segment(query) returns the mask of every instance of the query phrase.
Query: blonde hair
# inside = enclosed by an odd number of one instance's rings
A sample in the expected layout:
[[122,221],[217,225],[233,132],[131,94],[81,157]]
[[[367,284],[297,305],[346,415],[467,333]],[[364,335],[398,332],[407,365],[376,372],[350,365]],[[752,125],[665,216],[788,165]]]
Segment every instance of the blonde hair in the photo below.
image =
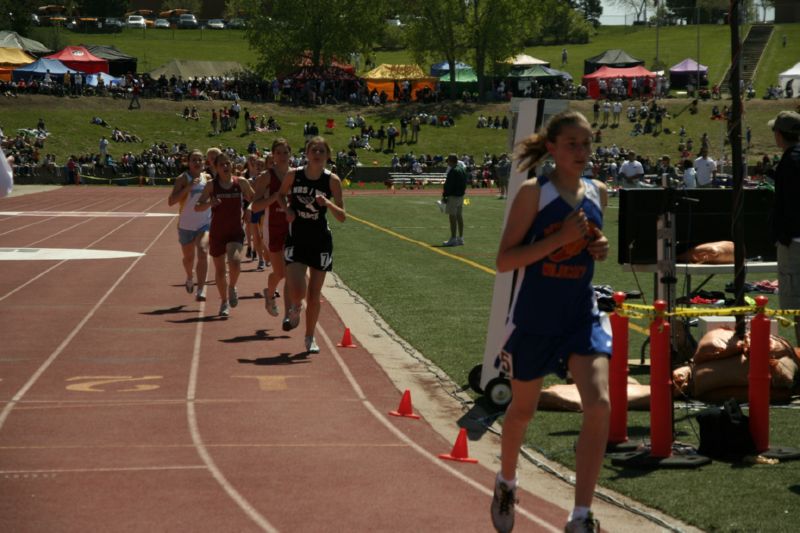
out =
[[591,127],[584,115],[579,112],[569,110],[554,115],[540,131],[529,136],[517,145],[514,154],[514,158],[518,163],[518,170],[523,173],[534,167],[545,158],[548,153],[546,142],[555,142],[557,137],[565,126],[584,126],[591,132]]

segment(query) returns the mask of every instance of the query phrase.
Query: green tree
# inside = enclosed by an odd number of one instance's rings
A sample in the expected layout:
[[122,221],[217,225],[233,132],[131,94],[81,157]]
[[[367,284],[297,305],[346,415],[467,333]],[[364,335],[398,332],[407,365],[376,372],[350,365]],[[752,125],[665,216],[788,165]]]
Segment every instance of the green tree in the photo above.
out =
[[246,0],[226,0],[225,3],[224,15],[225,19],[229,19],[243,17],[246,13],[247,4]]
[[351,53],[369,51],[376,39],[383,23],[381,17],[383,10],[379,8],[381,0],[246,0],[245,9],[250,21],[246,31],[247,39],[260,58],[255,68],[263,75],[268,76],[285,73],[293,68],[307,55],[313,66],[322,66],[337,58],[347,58]]
[[161,10],[181,9],[185,9],[193,13],[198,14],[202,10],[203,4],[203,0],[163,0],[161,4]]
[[[467,27],[467,3],[463,0],[411,0],[405,4],[409,17],[407,38],[409,47],[418,63],[423,63],[427,59],[435,61],[444,58],[448,63],[450,71],[455,76],[456,68],[456,62],[465,58],[470,47],[470,37]],[[451,98],[456,99],[456,85],[452,82],[449,86]]]
[[603,13],[603,9],[601,0],[573,0],[574,7],[583,15],[584,19],[591,23],[596,29],[600,24],[600,18]]
[[0,0],[0,19],[5,19],[9,21],[7,28],[22,35],[28,35],[32,25],[32,15],[36,9],[27,0]]
[[124,14],[128,6],[128,0],[82,0],[80,10],[81,14],[85,16],[96,17],[119,17]]
[[487,72],[487,67],[491,70],[491,74],[495,74],[496,68],[504,59],[514,54],[521,49],[524,39],[524,35],[516,31],[518,22],[523,15],[525,4],[514,0],[471,0],[466,2],[468,7],[467,20],[467,32],[476,74],[478,78],[478,86],[479,94],[482,98],[485,93],[485,79]]

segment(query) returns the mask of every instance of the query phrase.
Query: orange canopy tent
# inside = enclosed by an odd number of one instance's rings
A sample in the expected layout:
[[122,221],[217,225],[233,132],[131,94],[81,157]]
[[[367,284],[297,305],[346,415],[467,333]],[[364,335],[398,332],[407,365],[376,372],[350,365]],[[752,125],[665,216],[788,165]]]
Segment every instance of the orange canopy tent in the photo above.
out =
[[422,68],[417,65],[407,65],[383,64],[368,72],[363,76],[366,82],[369,91],[375,90],[379,93],[383,91],[388,96],[388,100],[391,101],[395,99],[394,94],[395,82],[402,85],[403,81],[408,80],[410,83],[410,88],[411,98],[415,101],[417,92],[427,87],[434,92],[439,78],[426,76]]
[[583,76],[583,84],[587,87],[589,96],[595,99],[600,97],[599,80],[604,78],[610,84],[611,80],[619,78],[623,79],[627,92],[628,96],[632,95],[631,82],[632,78],[654,78],[656,74],[641,66],[637,66],[628,68],[616,68],[604,66],[590,74]]
[[16,68],[33,63],[36,60],[19,48],[10,48],[0,47],[0,80],[5,81],[11,81],[12,77],[12,71]]
[[86,73],[91,74],[101,72],[108,74],[109,70],[108,61],[97,57],[92,54],[85,48],[81,46],[67,46],[62,50],[45,58],[50,59],[54,59],[60,61],[70,68]]

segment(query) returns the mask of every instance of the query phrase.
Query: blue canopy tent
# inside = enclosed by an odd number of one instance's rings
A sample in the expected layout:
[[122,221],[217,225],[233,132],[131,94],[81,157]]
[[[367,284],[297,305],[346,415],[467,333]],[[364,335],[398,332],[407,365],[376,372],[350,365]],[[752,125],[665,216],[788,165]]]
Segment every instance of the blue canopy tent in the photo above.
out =
[[104,85],[107,87],[121,83],[122,78],[112,76],[108,74],[100,72],[95,74],[88,75],[86,78],[86,84],[92,87],[97,87],[100,78],[102,78]]
[[60,81],[63,79],[63,74],[68,72],[71,74],[78,72],[71,69],[64,65],[61,61],[42,58],[35,62],[25,66],[15,69],[12,73],[12,79],[15,81],[24,80],[28,81],[32,79],[42,79],[49,70],[53,82]]
[[[439,63],[432,65],[430,71],[431,76],[438,77],[440,78],[445,75],[449,74],[450,66],[447,60]],[[472,67],[464,63],[460,62],[456,62],[455,66],[457,71],[472,69]]]

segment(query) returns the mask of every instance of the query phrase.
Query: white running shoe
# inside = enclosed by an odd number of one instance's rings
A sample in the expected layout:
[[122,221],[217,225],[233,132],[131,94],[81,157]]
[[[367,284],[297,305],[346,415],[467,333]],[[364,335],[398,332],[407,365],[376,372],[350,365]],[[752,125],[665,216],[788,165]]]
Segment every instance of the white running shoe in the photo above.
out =
[[185,288],[187,293],[191,295],[194,290],[194,283],[192,279],[187,279],[185,282]]
[[201,287],[198,287],[195,298],[197,302],[201,302],[206,301],[206,290],[205,286]]
[[491,516],[493,525],[498,533],[510,533],[514,525],[514,518],[515,506],[518,500],[516,498],[516,487],[513,488],[498,478],[496,482],[491,508]]
[[229,286],[228,291],[230,306],[230,307],[234,308],[238,306],[238,293],[236,287]]
[[279,310],[274,298],[270,295],[268,289],[264,288],[263,293],[265,300],[265,308],[270,315],[274,317],[279,316]]
[[320,349],[316,342],[314,336],[305,336],[305,343],[306,351],[312,354],[316,354],[320,353]]
[[220,307],[219,314],[219,316],[226,317],[230,316],[230,307],[228,303],[229,302],[223,302]]

